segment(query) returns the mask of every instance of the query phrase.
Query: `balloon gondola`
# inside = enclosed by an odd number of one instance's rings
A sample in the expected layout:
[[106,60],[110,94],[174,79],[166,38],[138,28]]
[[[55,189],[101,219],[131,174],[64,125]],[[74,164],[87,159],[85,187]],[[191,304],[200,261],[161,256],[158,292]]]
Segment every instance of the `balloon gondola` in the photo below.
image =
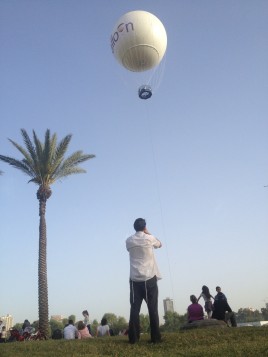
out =
[[152,88],[150,86],[146,85],[142,85],[142,87],[141,85],[138,91],[138,94],[140,99],[149,99],[152,95]]

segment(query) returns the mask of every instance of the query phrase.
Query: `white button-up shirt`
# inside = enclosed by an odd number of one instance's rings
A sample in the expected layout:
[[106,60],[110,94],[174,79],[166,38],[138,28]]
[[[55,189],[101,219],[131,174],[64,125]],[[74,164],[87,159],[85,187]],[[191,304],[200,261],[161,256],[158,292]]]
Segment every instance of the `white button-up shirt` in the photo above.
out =
[[76,327],[74,325],[70,324],[64,328],[64,339],[76,339],[74,338],[78,337],[78,331]]
[[133,281],[147,281],[155,276],[159,279],[161,279],[160,273],[155,259],[153,248],[157,248],[161,247],[161,243],[158,239],[151,235],[145,233],[141,231],[137,232],[126,240],[126,248],[129,252],[130,264],[130,279]]

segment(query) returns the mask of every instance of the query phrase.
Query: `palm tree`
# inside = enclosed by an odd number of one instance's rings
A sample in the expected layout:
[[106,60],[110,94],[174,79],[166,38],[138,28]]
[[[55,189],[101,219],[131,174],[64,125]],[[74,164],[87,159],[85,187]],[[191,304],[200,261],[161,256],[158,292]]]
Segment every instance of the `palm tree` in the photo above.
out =
[[38,185],[37,198],[39,201],[39,249],[38,272],[38,296],[39,318],[39,331],[48,337],[48,295],[47,272],[47,245],[46,222],[45,216],[46,208],[46,203],[52,193],[50,186],[56,181],[73,174],[83,173],[87,172],[78,166],[81,163],[95,157],[95,155],[83,154],[83,151],[77,151],[65,159],[64,156],[68,148],[72,136],[67,134],[57,145],[57,138],[56,134],[50,135],[50,130],[46,130],[44,143],[40,142],[34,130],[33,133],[33,143],[30,139],[25,129],[21,129],[21,133],[25,144],[25,148],[10,139],[9,140],[20,152],[23,156],[23,160],[19,160],[6,156],[0,155],[0,160],[4,161],[25,174],[31,178],[28,182],[32,182]]

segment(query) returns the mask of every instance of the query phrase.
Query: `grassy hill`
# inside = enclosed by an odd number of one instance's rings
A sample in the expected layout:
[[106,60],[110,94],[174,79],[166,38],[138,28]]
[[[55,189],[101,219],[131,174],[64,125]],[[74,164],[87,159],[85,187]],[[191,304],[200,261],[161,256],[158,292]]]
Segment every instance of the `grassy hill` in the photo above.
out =
[[209,356],[213,357],[222,356],[252,356],[257,357],[268,356],[268,327],[246,327],[242,328],[235,328],[219,329],[213,328],[182,331],[177,333],[163,334],[163,343],[154,345],[148,343],[149,335],[142,335],[141,341],[135,345],[129,345],[126,337],[113,337],[85,340],[74,340],[70,341],[58,340],[16,342],[12,343],[0,344],[0,356],[3,357],[98,357],[140,357],[173,357],[183,356],[187,357],[196,356]]

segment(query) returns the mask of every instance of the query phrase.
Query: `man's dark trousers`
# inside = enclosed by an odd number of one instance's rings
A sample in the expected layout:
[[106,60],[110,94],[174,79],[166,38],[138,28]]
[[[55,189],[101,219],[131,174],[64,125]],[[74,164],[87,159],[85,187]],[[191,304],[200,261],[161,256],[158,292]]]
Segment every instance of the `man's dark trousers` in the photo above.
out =
[[161,338],[159,327],[158,302],[158,289],[157,280],[156,276],[146,281],[138,282],[130,281],[130,300],[131,308],[130,313],[129,328],[129,332],[128,334],[130,343],[134,343],[139,341],[140,335],[140,324],[139,315],[141,306],[143,299],[146,301],[148,308],[150,322],[151,336],[151,341],[155,343],[160,342]]

